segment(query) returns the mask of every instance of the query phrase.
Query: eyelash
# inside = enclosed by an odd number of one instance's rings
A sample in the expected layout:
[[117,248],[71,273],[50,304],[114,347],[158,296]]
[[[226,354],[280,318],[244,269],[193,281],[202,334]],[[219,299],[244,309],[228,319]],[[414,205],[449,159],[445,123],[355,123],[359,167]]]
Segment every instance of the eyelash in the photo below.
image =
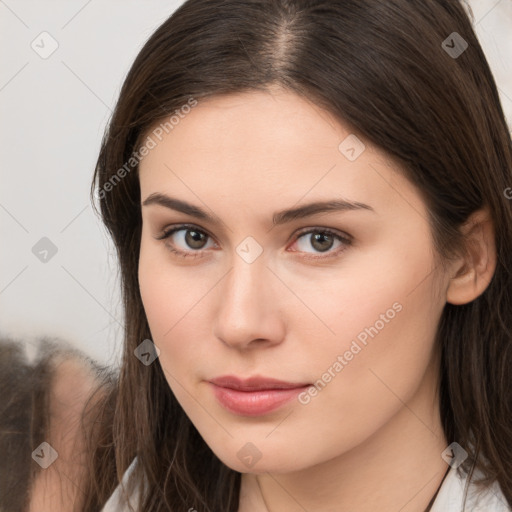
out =
[[[305,259],[315,260],[332,258],[337,256],[344,251],[351,245],[352,241],[351,237],[347,235],[344,236],[328,228],[305,228],[306,230],[299,232],[296,236],[294,242],[306,234],[318,233],[330,235],[334,237],[344,244],[334,252],[327,252],[328,256],[304,256]],[[163,231],[161,235],[154,237],[158,240],[166,240],[172,236],[175,233],[182,230],[189,230],[198,232],[212,238],[207,232],[194,225],[188,224],[182,224],[174,226]],[[187,251],[183,251],[176,249],[170,245],[166,244],[168,250],[179,257],[184,258],[193,258],[204,257],[200,254],[205,250]],[[299,251],[290,251],[293,252],[301,252]]]

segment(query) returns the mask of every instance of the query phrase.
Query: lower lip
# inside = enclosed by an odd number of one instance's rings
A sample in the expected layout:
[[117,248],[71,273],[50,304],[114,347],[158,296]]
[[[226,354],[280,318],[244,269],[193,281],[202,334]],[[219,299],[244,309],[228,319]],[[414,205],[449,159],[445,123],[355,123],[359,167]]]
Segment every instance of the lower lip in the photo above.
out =
[[266,414],[276,410],[292,400],[301,392],[310,386],[304,386],[299,388],[283,389],[274,389],[255,391],[241,391],[223,387],[210,383],[217,399],[223,407],[236,414],[246,416],[258,416]]

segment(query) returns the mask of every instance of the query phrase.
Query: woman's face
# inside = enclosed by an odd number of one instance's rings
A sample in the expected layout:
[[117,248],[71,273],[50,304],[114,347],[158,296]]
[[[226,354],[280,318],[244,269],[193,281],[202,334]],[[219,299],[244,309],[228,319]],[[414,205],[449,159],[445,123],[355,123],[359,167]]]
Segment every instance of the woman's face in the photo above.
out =
[[[328,113],[290,92],[246,93],[202,100],[171,129],[151,136],[156,143],[139,165],[143,223],[139,272],[140,289],[154,344],[160,349],[159,361],[173,393],[207,444],[225,464],[240,472],[285,472],[307,468],[348,452],[392,424],[405,405],[415,411],[435,410],[436,366],[434,356],[434,335],[444,304],[449,280],[436,269],[426,207],[415,188],[401,174],[386,154],[354,135]],[[338,207],[324,208],[321,203],[338,203]]]

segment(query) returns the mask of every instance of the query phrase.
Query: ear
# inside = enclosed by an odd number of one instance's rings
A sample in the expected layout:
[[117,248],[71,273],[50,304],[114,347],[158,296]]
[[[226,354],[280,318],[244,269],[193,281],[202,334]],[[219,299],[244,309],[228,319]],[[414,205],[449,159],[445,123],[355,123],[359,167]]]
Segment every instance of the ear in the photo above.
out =
[[493,277],[496,266],[496,252],[493,221],[486,207],[473,213],[462,227],[461,232],[465,235],[467,242],[468,256],[462,257],[454,263],[452,276],[446,294],[446,301],[452,304],[459,305],[471,302],[484,292]]

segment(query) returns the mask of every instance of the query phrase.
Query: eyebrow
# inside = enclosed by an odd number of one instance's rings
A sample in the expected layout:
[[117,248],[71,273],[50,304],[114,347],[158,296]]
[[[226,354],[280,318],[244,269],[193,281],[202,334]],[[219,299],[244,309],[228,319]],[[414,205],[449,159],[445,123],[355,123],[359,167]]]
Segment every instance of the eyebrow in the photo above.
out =
[[[294,220],[305,218],[316,214],[342,211],[363,210],[369,211],[376,213],[372,207],[366,204],[359,202],[340,199],[332,199],[334,200],[312,202],[295,208],[286,209],[276,212],[273,216],[273,225],[285,224]],[[214,214],[210,214],[201,208],[181,200],[176,199],[160,193],[152,193],[143,201],[142,205],[146,206],[154,204],[186,214],[211,223],[221,223],[219,217]]]

